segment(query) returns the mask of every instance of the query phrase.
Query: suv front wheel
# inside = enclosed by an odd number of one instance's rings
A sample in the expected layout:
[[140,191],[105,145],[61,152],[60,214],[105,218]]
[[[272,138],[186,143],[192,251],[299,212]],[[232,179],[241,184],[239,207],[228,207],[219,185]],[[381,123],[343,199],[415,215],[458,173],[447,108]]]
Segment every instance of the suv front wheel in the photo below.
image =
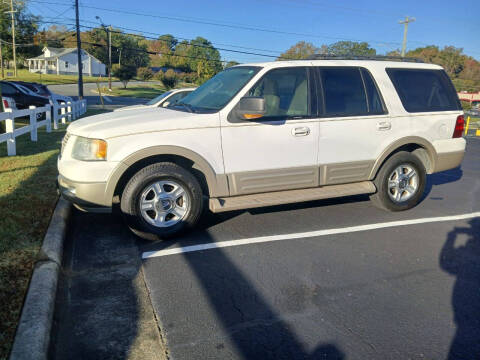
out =
[[148,240],[156,240],[168,238],[177,235],[183,231],[193,227],[199,219],[203,206],[203,199],[201,187],[196,178],[187,170],[173,163],[155,163],[140,170],[131,178],[125,187],[121,199],[121,209],[130,228],[137,235]]
[[400,211],[409,209],[417,205],[420,201],[424,192],[426,183],[426,171],[422,162],[414,155],[408,152],[400,151],[392,156],[383,164],[374,181],[377,192],[370,197],[376,206],[385,209],[392,211]]

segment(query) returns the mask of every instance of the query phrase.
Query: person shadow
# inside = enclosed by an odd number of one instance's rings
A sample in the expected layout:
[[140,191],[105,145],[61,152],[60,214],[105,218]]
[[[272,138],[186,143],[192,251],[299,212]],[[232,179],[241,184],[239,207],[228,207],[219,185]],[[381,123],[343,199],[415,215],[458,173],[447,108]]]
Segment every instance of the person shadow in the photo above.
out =
[[[456,227],[448,234],[447,239],[441,251],[440,258],[440,265],[441,269],[450,274],[456,276],[452,297],[452,305],[454,313],[454,319],[457,329],[448,354],[448,360],[480,359],[480,218],[474,218],[469,221],[469,227]],[[456,246],[459,237],[464,237],[468,237],[465,245]]]

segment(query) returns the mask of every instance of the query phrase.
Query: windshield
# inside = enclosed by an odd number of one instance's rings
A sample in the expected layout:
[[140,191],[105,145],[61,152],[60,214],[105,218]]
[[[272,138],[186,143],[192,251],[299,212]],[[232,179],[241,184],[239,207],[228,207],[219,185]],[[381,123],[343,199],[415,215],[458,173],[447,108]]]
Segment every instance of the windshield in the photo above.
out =
[[148,102],[147,101],[146,105],[153,105],[157,103],[161,100],[166,97],[172,93],[172,91],[168,91],[152,99]]
[[246,66],[244,67],[233,67],[219,73],[184,98],[179,102],[171,107],[175,109],[185,108],[189,111],[198,112],[204,111],[209,112],[214,112],[218,111],[224,107],[245,85],[260,69],[259,67]]

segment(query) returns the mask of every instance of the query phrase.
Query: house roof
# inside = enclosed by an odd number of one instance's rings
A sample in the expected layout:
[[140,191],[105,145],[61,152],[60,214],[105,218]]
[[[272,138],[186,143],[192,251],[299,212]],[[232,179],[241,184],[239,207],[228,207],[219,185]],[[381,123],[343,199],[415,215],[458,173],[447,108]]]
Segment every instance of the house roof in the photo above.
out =
[[[61,57],[74,51],[77,51],[77,48],[62,48],[44,47],[42,51],[44,52],[44,54],[40,55],[39,56],[27,59],[28,60],[53,60]],[[49,57],[45,56],[45,52],[46,50],[50,50],[51,56]],[[92,56],[86,52],[86,51],[82,49],[82,51],[84,51],[87,56]]]

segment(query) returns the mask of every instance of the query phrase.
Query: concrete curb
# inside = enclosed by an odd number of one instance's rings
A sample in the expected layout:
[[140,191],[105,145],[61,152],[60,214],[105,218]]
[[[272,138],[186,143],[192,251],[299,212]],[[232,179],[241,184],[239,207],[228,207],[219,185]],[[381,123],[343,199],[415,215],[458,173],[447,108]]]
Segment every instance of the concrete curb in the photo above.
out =
[[59,272],[61,265],[67,225],[71,212],[71,204],[60,197],[54,211],[35,265],[26,298],[23,307],[14,342],[9,360],[47,360],[55,305]]

